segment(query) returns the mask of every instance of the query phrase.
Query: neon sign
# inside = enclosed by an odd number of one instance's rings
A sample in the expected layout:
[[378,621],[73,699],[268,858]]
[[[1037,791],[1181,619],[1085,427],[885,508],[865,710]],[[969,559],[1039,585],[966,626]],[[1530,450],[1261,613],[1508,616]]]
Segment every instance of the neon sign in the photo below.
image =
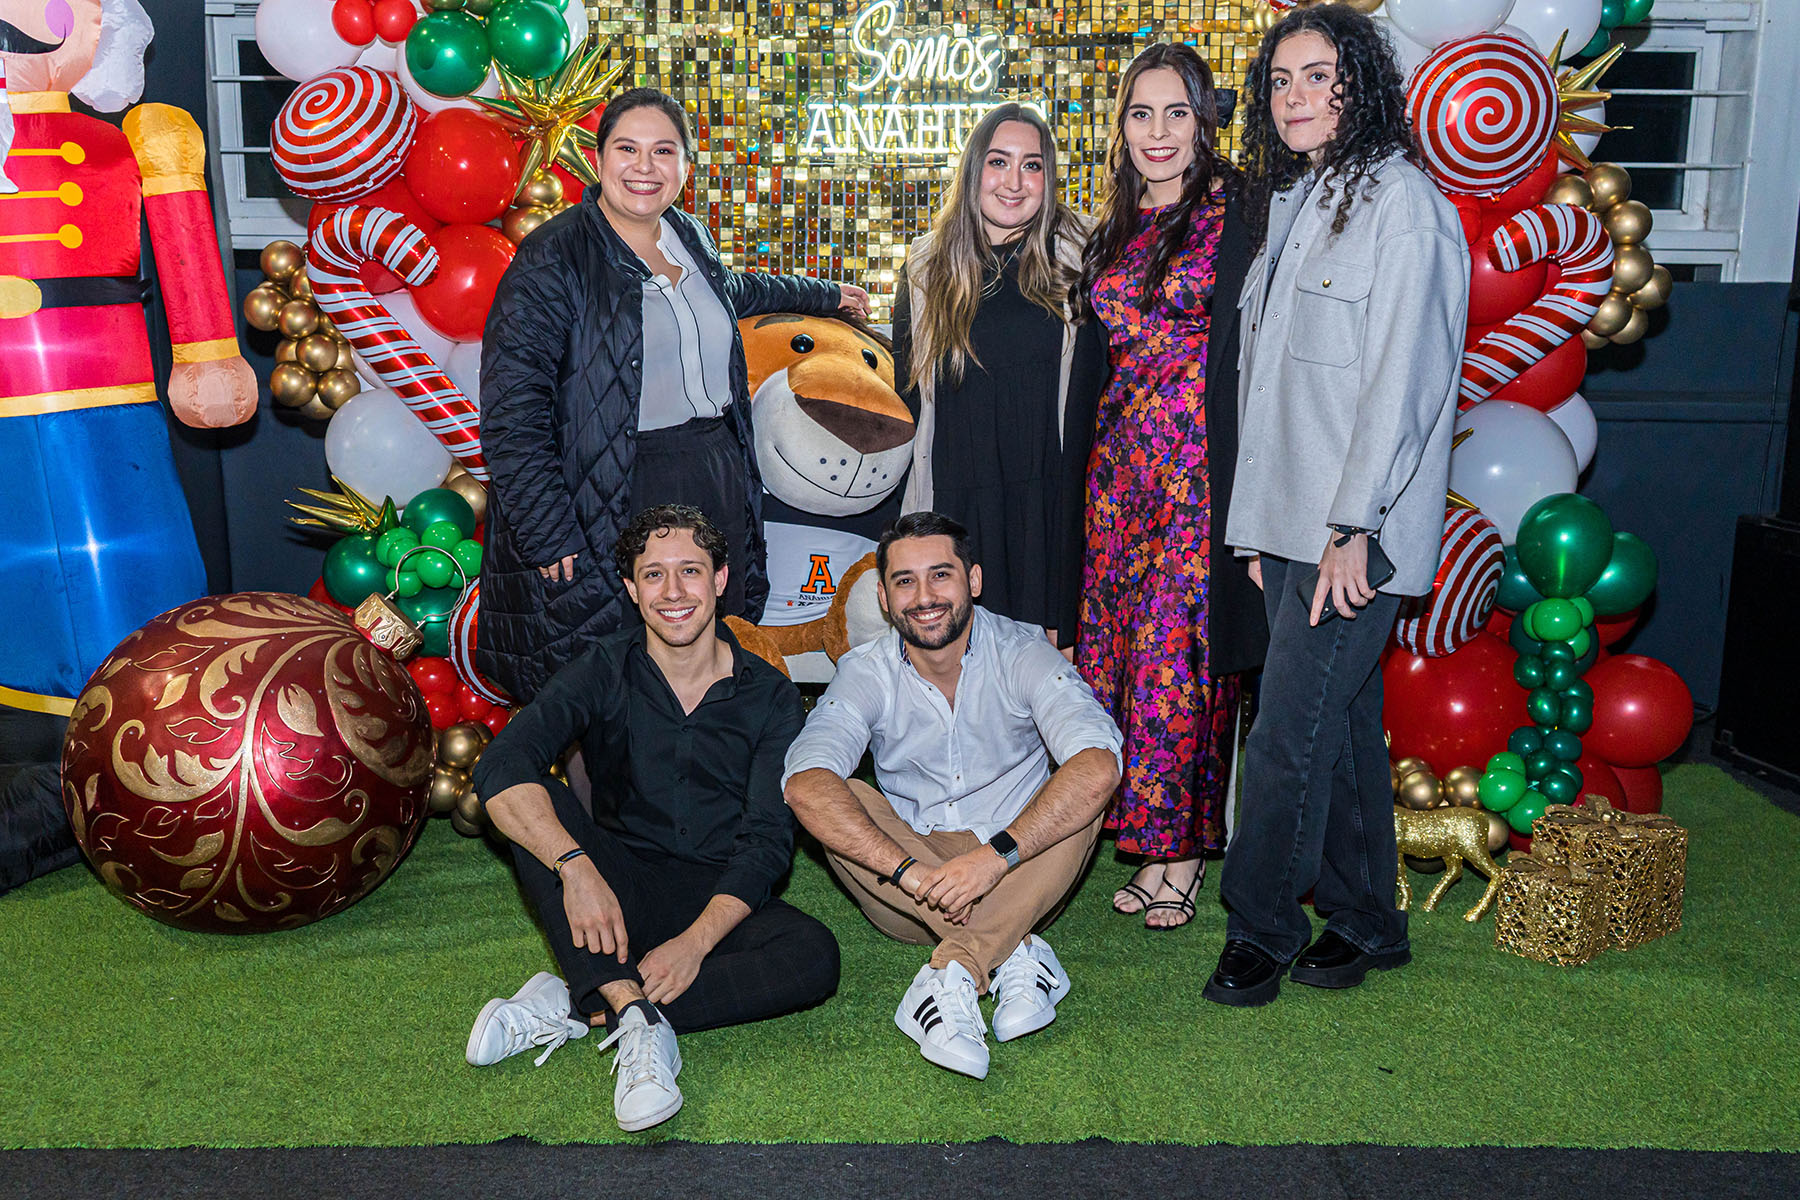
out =
[[[850,47],[865,69],[863,77],[848,84],[853,97],[841,100],[810,100],[806,103],[807,127],[802,152],[805,156],[848,157],[884,156],[941,157],[956,154],[981,116],[1005,100],[995,97],[1003,56],[1000,34],[979,32],[958,36],[944,31],[910,34],[896,31],[900,9],[899,0],[875,0],[858,14],[849,31]],[[908,90],[949,94],[947,99],[902,99]],[[1039,103],[1026,101],[1025,106],[1047,117]]]

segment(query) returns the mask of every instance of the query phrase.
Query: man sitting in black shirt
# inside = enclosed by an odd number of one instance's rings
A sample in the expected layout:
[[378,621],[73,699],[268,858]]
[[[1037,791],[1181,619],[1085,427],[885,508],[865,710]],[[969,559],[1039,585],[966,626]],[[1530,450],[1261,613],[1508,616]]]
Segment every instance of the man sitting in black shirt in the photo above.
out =
[[[639,513],[619,537],[614,557],[644,626],[618,631],[563,667],[481,755],[473,781],[494,825],[511,840],[518,877],[568,981],[541,972],[510,998],[491,999],[475,1022],[465,1054],[472,1065],[485,1066],[534,1046],[545,1046],[539,1064],[561,1043],[613,1018],[613,1030],[600,1049],[616,1044],[614,1114],[625,1131],[647,1128],[671,1117],[682,1105],[675,1031],[686,1032],[762,1019],[818,1003],[836,989],[839,971],[838,945],[824,925],[769,894],[791,865],[793,825],[779,787],[784,755],[803,722],[799,693],[777,670],[742,649],[714,613],[727,580],[726,538],[697,508],[662,504]],[[576,737],[593,785],[593,815],[546,769]]]

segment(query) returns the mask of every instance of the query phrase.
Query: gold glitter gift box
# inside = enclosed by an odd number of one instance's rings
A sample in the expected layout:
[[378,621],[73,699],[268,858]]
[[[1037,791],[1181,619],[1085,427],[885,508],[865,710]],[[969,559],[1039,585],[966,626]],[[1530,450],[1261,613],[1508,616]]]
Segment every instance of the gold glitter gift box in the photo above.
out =
[[1607,948],[1607,882],[1581,868],[1529,855],[1514,855],[1502,872],[1496,906],[1496,946],[1509,953],[1559,966],[1576,965],[1589,961]]
[[1583,806],[1550,805],[1533,825],[1533,853],[1541,858],[1578,867],[1604,880],[1607,888],[1607,932],[1611,947],[1628,950],[1680,928],[1685,879],[1687,831],[1663,814],[1635,814],[1613,808],[1605,798],[1591,795]]

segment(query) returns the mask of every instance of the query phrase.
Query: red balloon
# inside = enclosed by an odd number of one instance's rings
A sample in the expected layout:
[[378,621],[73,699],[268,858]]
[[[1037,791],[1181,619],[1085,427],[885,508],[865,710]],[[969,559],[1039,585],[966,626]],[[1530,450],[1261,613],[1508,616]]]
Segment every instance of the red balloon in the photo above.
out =
[[1503,640],[1508,639],[1513,622],[1517,619],[1517,614],[1507,612],[1497,607],[1491,613],[1486,626],[1487,632]]
[[1465,239],[1473,251],[1484,231],[1484,217],[1482,201],[1477,197],[1453,193],[1444,193],[1457,210],[1462,226]]
[[429,711],[432,728],[441,731],[458,722],[460,715],[454,696],[442,693],[426,695],[426,704]]
[[440,695],[453,696],[458,683],[454,669],[446,657],[414,657],[405,667],[427,696]]
[[1578,336],[1569,340],[1500,389],[1489,399],[1514,401],[1547,412],[1569,398],[1581,386],[1587,365],[1587,349]]
[[1603,647],[1615,646],[1627,636],[1635,626],[1641,614],[1641,607],[1618,615],[1609,617],[1597,617],[1592,630]]
[[387,42],[401,42],[406,38],[419,14],[411,0],[373,0],[373,28]]
[[354,611],[351,607],[341,604],[331,597],[321,577],[312,584],[307,593],[307,598],[326,605],[341,612],[349,614]]
[[1391,737],[1390,758],[1420,757],[1441,777],[1456,766],[1484,766],[1489,758],[1505,749],[1512,730],[1526,722],[1525,693],[1511,675],[1516,654],[1507,643],[1484,632],[1448,656],[1427,659],[1395,646],[1383,664],[1384,722]]
[[440,256],[438,271],[430,283],[409,289],[422,317],[437,332],[456,341],[471,341],[480,339],[497,287],[515,252],[515,246],[501,232],[487,225],[445,225],[431,239]]
[[1525,854],[1530,854],[1533,838],[1520,835],[1515,832],[1509,832],[1508,837],[1510,851]]
[[[352,205],[364,205],[388,209],[399,213],[428,236],[442,227],[442,223],[430,215],[408,189],[399,175],[376,189],[340,203],[314,203],[308,218],[308,237],[314,236],[319,225],[340,209]],[[377,261],[368,261],[359,266],[359,276],[372,293],[378,295],[396,291],[404,286],[403,282]]]
[[1616,806],[1633,813],[1646,814],[1662,812],[1663,780],[1660,770],[1654,766],[1643,767],[1615,767],[1614,771],[1622,786],[1624,801]]
[[1484,239],[1477,242],[1471,253],[1470,293],[1468,319],[1470,325],[1491,326],[1509,320],[1539,299],[1546,291],[1547,267],[1544,263],[1531,264],[1516,272],[1506,272],[1495,266],[1487,252],[1487,243]]
[[375,37],[374,14],[370,0],[336,0],[333,10],[332,21],[334,29],[343,40],[353,45],[367,46]]
[[505,728],[512,714],[510,709],[503,707],[497,706],[481,720],[486,725],[492,733],[497,735]]
[[1651,767],[1681,748],[1693,724],[1693,700],[1687,685],[1673,669],[1653,658],[1627,653],[1596,662],[1585,677],[1594,693],[1594,726],[1584,738],[1584,745],[1603,760],[1618,767]]
[[499,217],[512,204],[521,167],[513,137],[499,120],[484,113],[451,107],[423,119],[403,171],[408,187],[426,211],[443,223],[481,224]]
[[1561,160],[1553,144],[1533,172],[1511,188],[1493,196],[1481,198],[1480,202],[1486,214],[1484,234],[1490,234],[1494,228],[1519,212],[1540,203],[1560,172]]
[[1593,795],[1604,796],[1614,807],[1624,808],[1627,794],[1614,768],[1587,752],[1575,763],[1583,778],[1581,797]]

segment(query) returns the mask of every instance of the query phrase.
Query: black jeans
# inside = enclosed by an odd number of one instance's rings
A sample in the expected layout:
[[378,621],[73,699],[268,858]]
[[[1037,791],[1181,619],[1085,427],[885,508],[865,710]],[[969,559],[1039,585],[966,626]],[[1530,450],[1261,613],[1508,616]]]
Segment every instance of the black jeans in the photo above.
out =
[[1385,747],[1379,657],[1395,622],[1400,597],[1381,593],[1351,621],[1341,617],[1310,627],[1308,605],[1293,590],[1313,566],[1263,555],[1262,566],[1270,639],[1257,716],[1248,736],[1239,820],[1225,857],[1220,892],[1229,910],[1228,937],[1250,942],[1284,963],[1293,960],[1311,940],[1311,923],[1300,901],[1309,890],[1328,928],[1367,953],[1407,948],[1407,916],[1395,907],[1396,853],[1393,801]]
[[[568,984],[576,1017],[583,1019],[608,1009],[598,990],[605,983],[626,980],[642,983],[636,964],[643,955],[686,930],[707,906],[722,871],[672,858],[646,855],[625,846],[594,822],[568,787],[548,776],[541,780],[551,796],[559,820],[592,859],[619,902],[627,931],[628,961],[574,946],[558,878],[530,853],[515,845],[512,852],[522,888],[537,914]],[[760,1020],[814,1005],[835,992],[839,977],[839,950],[833,934],[820,922],[783,901],[771,898],[730,932],[703,961],[695,980],[679,998],[658,1007],[680,1034]]]

